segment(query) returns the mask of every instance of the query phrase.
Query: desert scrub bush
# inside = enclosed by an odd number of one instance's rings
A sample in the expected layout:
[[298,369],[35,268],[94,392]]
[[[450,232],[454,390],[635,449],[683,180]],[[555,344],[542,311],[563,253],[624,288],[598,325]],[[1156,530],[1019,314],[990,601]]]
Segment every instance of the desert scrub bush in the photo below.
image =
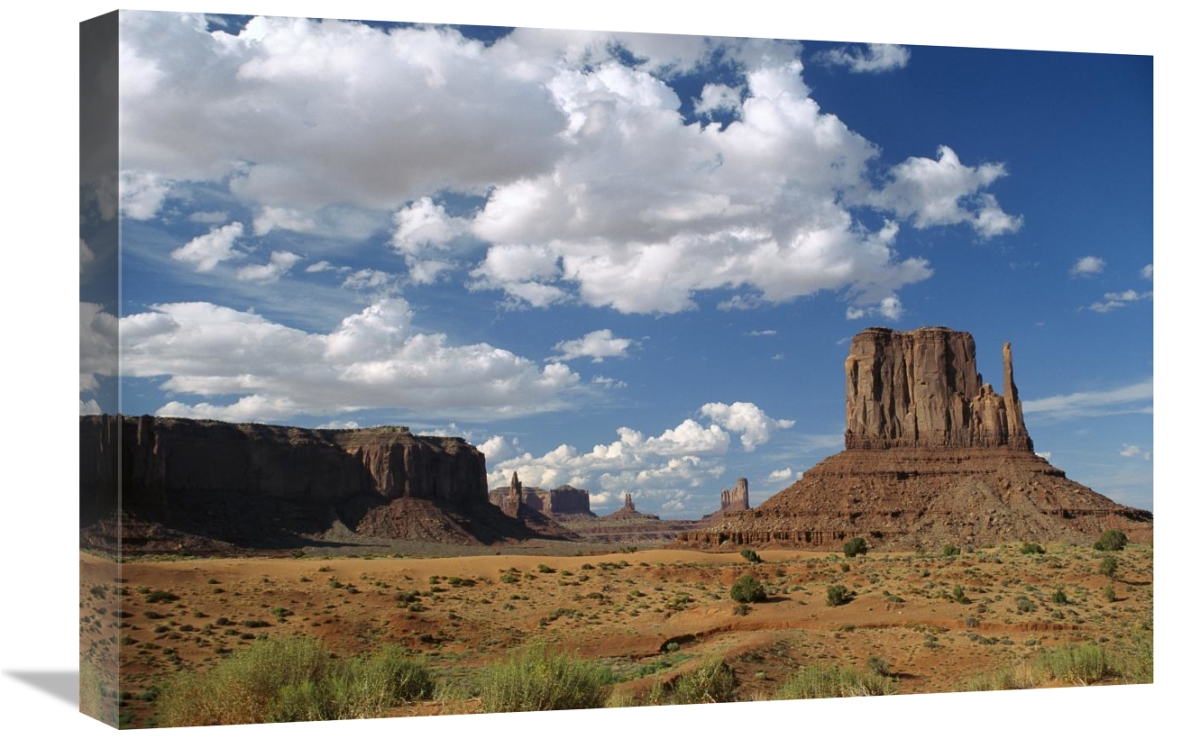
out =
[[810,665],[803,668],[782,684],[772,697],[777,700],[888,695],[894,693],[896,681],[881,674],[864,674],[854,669],[829,666]]
[[478,677],[481,710],[486,713],[573,709],[602,707],[608,698],[613,680],[611,671],[603,664],[560,653],[552,653],[545,644],[535,644],[508,658],[488,665],[480,670]]
[[861,554],[865,554],[867,550],[867,545],[866,540],[862,537],[854,537],[843,543],[843,551],[846,558],[853,558]]
[[942,547],[941,553],[943,557],[959,556],[962,550],[957,545],[947,544]]
[[759,564],[763,561],[756,551],[748,548],[747,548],[740,552],[741,556],[751,563]]
[[751,575],[746,574],[740,577],[736,580],[730,591],[730,596],[733,601],[740,603],[745,603],[762,602],[766,600],[766,592],[764,587],[760,581]]
[[671,695],[674,702],[681,704],[716,703],[731,702],[736,699],[735,692],[738,683],[733,669],[719,657],[712,657],[705,660],[698,668],[675,679],[671,688]]
[[1070,603],[1063,587],[1059,585],[1052,595],[1052,602],[1055,604],[1062,605]]
[[827,606],[839,606],[848,603],[851,599],[846,587],[842,585],[831,585],[827,587],[827,598],[826,602]]
[[183,673],[165,688],[159,700],[159,723],[165,726],[212,725],[380,717],[396,702],[431,695],[434,686],[430,672],[419,661],[406,658],[393,646],[371,656],[339,661],[330,657],[319,639],[300,637],[260,640],[204,673]]
[[1116,601],[1116,594],[1114,589],[1112,585],[1107,585],[1103,591],[1103,595],[1106,601],[1107,602],[1111,603]]
[[155,590],[145,595],[145,602],[148,603],[173,602],[179,600],[179,596],[167,591]]
[[1099,568],[1099,573],[1104,576],[1109,578],[1110,580],[1115,578],[1119,563],[1117,557],[1109,555],[1103,558]]
[[972,602],[966,594],[964,588],[960,585],[956,585],[952,592],[952,599],[956,602],[963,604],[968,604]]
[[1118,551],[1123,550],[1128,542],[1128,539],[1125,533],[1116,529],[1105,530],[1094,544],[1093,548],[1100,551]]
[[1040,544],[1027,542],[1022,545],[1021,552],[1023,554],[1045,554],[1045,549]]

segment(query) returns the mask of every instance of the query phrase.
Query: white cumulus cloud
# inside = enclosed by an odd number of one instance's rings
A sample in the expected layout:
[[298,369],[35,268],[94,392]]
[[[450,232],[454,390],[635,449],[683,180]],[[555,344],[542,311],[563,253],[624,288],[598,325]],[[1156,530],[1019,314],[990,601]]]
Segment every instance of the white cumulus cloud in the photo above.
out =
[[1147,414],[1152,413],[1153,381],[1147,380],[1108,390],[1086,391],[1022,401],[1023,412],[1032,415],[1042,415],[1053,420],[1137,413]]
[[729,431],[741,434],[740,439],[745,451],[752,451],[760,445],[767,442],[776,431],[793,427],[796,421],[784,419],[773,419],[752,402],[736,402],[730,405],[715,402],[705,404],[701,409],[700,413]]
[[607,358],[621,358],[626,356],[626,352],[633,343],[631,339],[615,337],[609,328],[593,331],[578,339],[560,341],[554,346],[554,350],[559,353],[553,358],[562,361],[568,361],[572,359],[587,357],[591,358],[593,363],[603,362]]
[[243,234],[244,227],[239,221],[222,226],[213,228],[206,234],[194,238],[181,247],[171,252],[172,259],[193,264],[197,272],[209,272],[220,262],[242,257],[243,255],[233,250],[234,244]]
[[271,253],[268,263],[260,265],[250,265],[240,268],[236,274],[236,279],[264,284],[277,282],[280,278],[288,273],[291,269],[302,257],[291,252],[283,251],[276,251]]
[[1104,269],[1106,265],[1106,261],[1100,257],[1092,256],[1085,256],[1077,259],[1070,269],[1069,273],[1072,277],[1089,276],[1101,273]]
[[768,476],[768,482],[781,482],[794,480],[796,476],[791,467],[786,467],[786,468],[770,472]]
[[489,344],[453,346],[445,335],[418,333],[411,326],[412,312],[403,298],[384,299],[343,320],[330,334],[309,333],[271,321],[259,315],[206,303],[180,303],[155,305],[151,311],[121,318],[122,371],[128,376],[165,378],[160,387],[178,396],[238,396],[228,405],[174,400],[158,410],[159,415],[206,417],[234,421],[280,421],[302,414],[328,417],[368,409],[396,409],[425,415],[490,418],[526,415],[565,406],[581,378],[559,362],[542,365]]

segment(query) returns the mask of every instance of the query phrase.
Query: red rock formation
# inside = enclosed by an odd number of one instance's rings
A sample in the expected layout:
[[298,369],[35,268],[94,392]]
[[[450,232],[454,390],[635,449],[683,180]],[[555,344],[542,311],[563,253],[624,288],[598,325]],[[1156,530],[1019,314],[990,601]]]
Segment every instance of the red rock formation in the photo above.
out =
[[1032,451],[1012,377],[1011,348],[1005,344],[1005,394],[998,394],[976,373],[975,344],[970,334],[936,326],[903,333],[884,328],[869,328],[853,338],[846,364],[846,449],[1006,447]]
[[461,439],[415,436],[401,426],[354,430],[326,430],[155,417],[87,416],[80,418],[81,527],[122,515],[153,522],[185,534],[262,547],[321,533],[338,522],[365,536],[426,538],[431,535],[461,543],[527,536],[532,533],[516,522],[504,522],[487,502],[484,455]]
[[783,546],[835,548],[848,537],[863,536],[873,548],[937,547],[947,543],[985,544],[1019,540],[1089,542],[1105,529],[1120,528],[1136,541],[1152,538],[1152,514],[1122,506],[1078,483],[1037,455],[1025,426],[1013,374],[1011,345],[1004,345],[1004,395],[996,394],[975,372],[975,346],[970,334],[931,327],[904,334],[874,327],[854,336],[847,361],[846,450],[811,467],[803,477],[750,512],[723,514],[713,527],[681,533],[681,543],[705,546]]
[[652,514],[646,514],[638,512],[634,505],[631,494],[625,492],[622,508],[604,517],[607,519],[637,518],[645,518],[657,520],[659,517]]
[[[595,517],[590,508],[590,500],[588,491],[565,485],[550,490],[522,485],[522,505],[528,508],[554,517],[569,516],[580,516]],[[505,498],[510,494],[511,486],[495,488],[489,491],[489,499],[494,505],[504,508]]]
[[739,478],[733,489],[727,490],[723,490],[721,494],[721,506],[720,510],[723,512],[732,512],[749,510],[748,482],[746,478]]

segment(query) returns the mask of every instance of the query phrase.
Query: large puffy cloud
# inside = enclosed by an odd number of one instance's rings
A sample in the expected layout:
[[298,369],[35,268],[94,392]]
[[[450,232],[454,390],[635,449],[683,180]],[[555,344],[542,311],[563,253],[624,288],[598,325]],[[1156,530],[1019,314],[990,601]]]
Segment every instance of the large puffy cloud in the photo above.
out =
[[386,33],[361,24],[278,17],[253,18],[238,35],[207,31],[203,16],[127,11],[121,13],[122,78],[139,81],[120,88],[122,166],[132,173],[152,172],[168,180],[218,180],[232,175],[234,191],[249,201],[292,210],[291,222],[305,222],[299,212],[336,204],[386,209],[440,188],[475,190],[546,169],[562,149],[554,141],[564,119],[541,84],[512,75],[504,66],[486,61],[487,48],[447,28],[398,28]]
[[994,196],[980,191],[1007,174],[1002,164],[987,163],[974,167],[964,165],[949,146],[940,146],[937,161],[923,157],[911,157],[889,171],[889,182],[881,191],[869,194],[868,200],[877,206],[903,217],[911,217],[918,228],[969,223],[981,236],[990,237],[1019,230],[1023,220],[1004,213]]
[[[470,288],[501,291],[514,303],[542,307],[570,301],[640,313],[671,313],[695,308],[698,292],[731,291],[726,308],[778,303],[826,290],[841,291],[854,306],[874,306],[933,273],[924,259],[899,255],[894,221],[870,227],[851,210],[869,206],[921,228],[965,223],[985,238],[1013,231],[1021,225],[985,189],[1005,172],[1001,164],[966,165],[946,146],[934,160],[913,158],[893,168],[882,190],[873,185],[878,149],[818,106],[804,82],[795,42],[519,29],[489,46],[436,26],[380,29],[354,23],[255,17],[236,35],[207,31],[202,17],[124,11],[121,33],[123,72],[137,82],[121,88],[122,163],[129,181],[155,183],[149,194],[188,180],[217,181],[254,210],[257,234],[278,228],[323,232],[341,227],[358,239],[378,221],[332,219],[329,212],[346,208],[396,215],[392,245],[406,257],[411,283],[430,283],[465,265],[464,254],[446,248],[468,234],[491,245],[484,259],[473,266]],[[697,114],[724,113],[735,120],[723,127],[687,121],[671,82],[680,74],[719,67],[732,78],[702,90]],[[485,197],[481,211],[449,217],[432,198],[446,190]],[[898,56],[881,51],[862,58],[875,65]],[[141,218],[157,207],[149,196],[137,211]]]
[[745,450],[752,451],[759,445],[768,441],[774,432],[794,426],[795,421],[784,419],[773,419],[753,403],[743,402],[736,402],[730,405],[722,403],[707,403],[701,409],[701,414],[733,432],[742,434],[740,439]]
[[580,386],[580,378],[559,362],[542,365],[487,344],[449,346],[446,335],[418,333],[411,326],[412,313],[404,299],[385,299],[346,319],[329,334],[309,333],[275,323],[259,315],[206,303],[158,304],[150,311],[121,319],[122,370],[130,377],[165,377],[162,388],[176,394],[216,397],[238,396],[232,403],[172,401],[157,411],[161,415],[193,416],[235,421],[279,421],[302,414],[329,416],[363,409],[394,408],[440,417],[494,417],[523,415],[565,406],[570,392]]

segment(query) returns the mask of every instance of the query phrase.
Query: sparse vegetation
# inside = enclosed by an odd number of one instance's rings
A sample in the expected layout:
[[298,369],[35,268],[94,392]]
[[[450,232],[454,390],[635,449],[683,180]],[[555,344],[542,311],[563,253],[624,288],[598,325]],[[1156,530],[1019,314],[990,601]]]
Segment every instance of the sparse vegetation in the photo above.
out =
[[1021,553],[1026,555],[1033,554],[1040,555],[1045,553],[1045,549],[1040,544],[1027,542],[1022,545]]
[[735,673],[730,666],[718,657],[713,657],[706,660],[696,669],[677,678],[671,689],[671,694],[675,702],[682,704],[715,703],[730,702],[735,700],[735,691],[737,684]]
[[1099,568],[1099,573],[1111,580],[1115,578],[1119,563],[1117,557],[1109,555],[1103,558]]
[[838,606],[848,603],[851,599],[846,587],[842,585],[831,585],[827,587],[827,595],[826,604],[831,607]]
[[941,553],[943,557],[951,557],[960,555],[961,551],[959,546],[951,544],[947,544],[943,546]]
[[867,549],[867,541],[862,537],[854,537],[843,543],[843,553],[846,558],[853,558],[866,553]]
[[748,548],[742,550],[740,555],[748,561],[755,564],[762,563],[761,557],[753,550]]

